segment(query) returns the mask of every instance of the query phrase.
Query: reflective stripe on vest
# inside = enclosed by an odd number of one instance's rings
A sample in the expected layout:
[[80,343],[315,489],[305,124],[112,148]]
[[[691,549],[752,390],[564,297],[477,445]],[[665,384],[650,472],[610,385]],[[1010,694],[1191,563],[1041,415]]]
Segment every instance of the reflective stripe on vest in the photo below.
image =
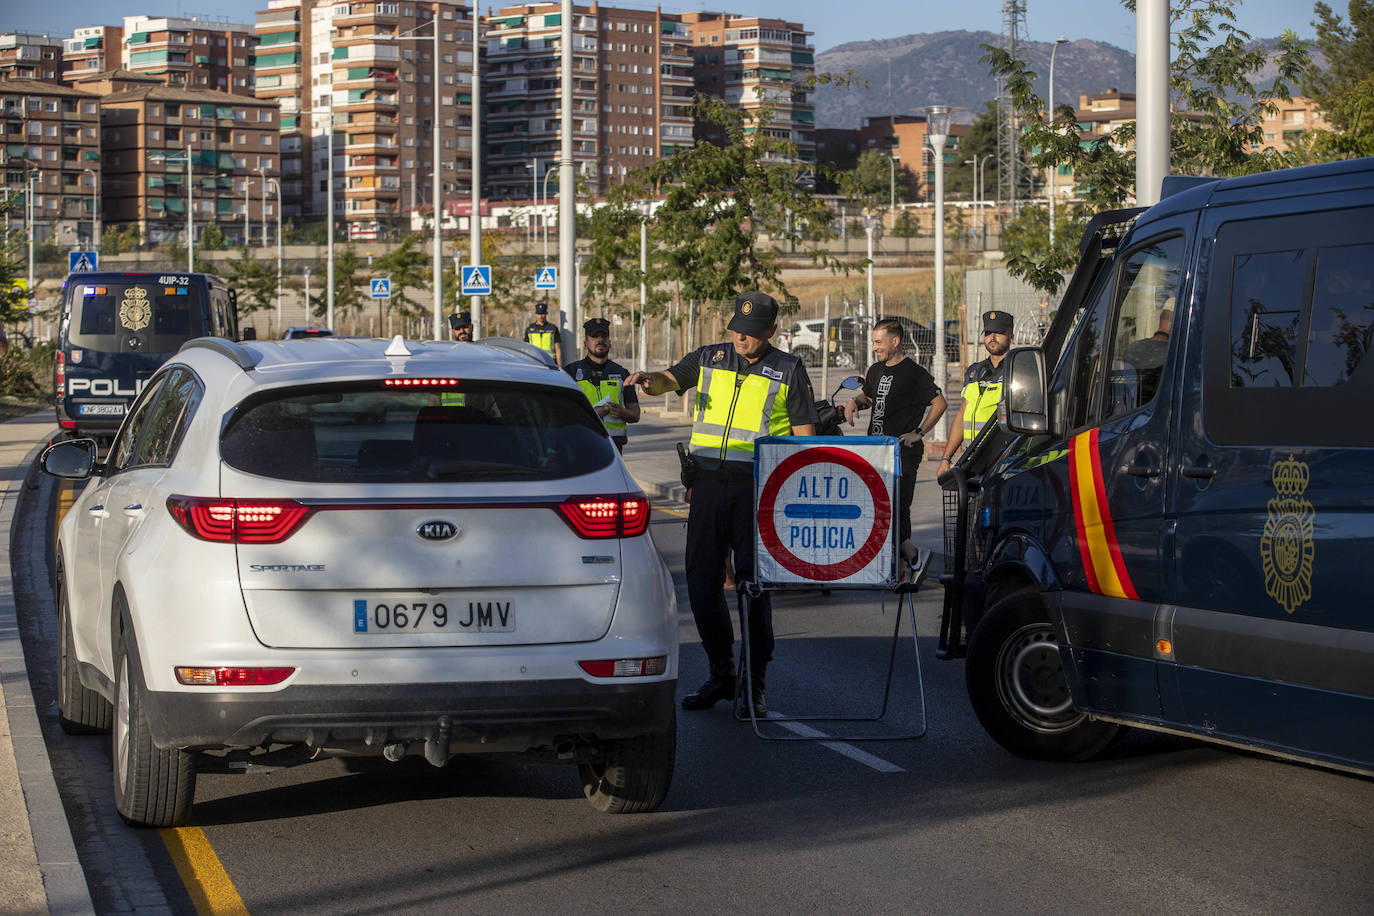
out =
[[756,374],[742,375],[729,370],[703,367],[699,370],[695,417],[689,450],[695,455],[722,461],[753,461],[754,439],[767,435],[789,435],[792,429],[786,406],[788,386],[780,380]]
[[546,331],[527,330],[526,335],[527,341],[551,354],[554,352],[554,344],[555,338],[553,329]]
[[[592,404],[596,404],[609,395],[611,403],[623,406],[623,392],[621,380],[607,378],[597,385],[586,379],[578,379],[577,383]],[[627,422],[623,419],[617,419],[609,414],[601,419],[609,433],[617,437],[627,437]]]
[[1001,380],[989,384],[987,383],[972,382],[964,386],[961,395],[964,402],[963,435],[965,442],[971,442],[986,422],[996,414],[1002,388]]

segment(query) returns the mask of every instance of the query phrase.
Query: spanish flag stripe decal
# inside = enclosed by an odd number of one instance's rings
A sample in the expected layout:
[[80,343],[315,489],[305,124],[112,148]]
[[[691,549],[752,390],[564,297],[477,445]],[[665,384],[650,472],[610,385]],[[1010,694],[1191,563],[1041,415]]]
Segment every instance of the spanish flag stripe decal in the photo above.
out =
[[1097,430],[1075,436],[1071,443],[1073,476],[1071,481],[1075,505],[1075,520],[1080,542],[1080,550],[1089,586],[1094,592],[1120,598],[1138,599],[1120,550],[1110,513],[1100,461]]
[[1081,478],[1080,461],[1083,456],[1084,450],[1080,442],[1081,437],[1076,437],[1070,441],[1070,458],[1069,465],[1071,490],[1077,538],[1083,568],[1089,589],[1095,594],[1101,593],[1095,573],[1086,533],[1083,506],[1077,495],[1081,490]]

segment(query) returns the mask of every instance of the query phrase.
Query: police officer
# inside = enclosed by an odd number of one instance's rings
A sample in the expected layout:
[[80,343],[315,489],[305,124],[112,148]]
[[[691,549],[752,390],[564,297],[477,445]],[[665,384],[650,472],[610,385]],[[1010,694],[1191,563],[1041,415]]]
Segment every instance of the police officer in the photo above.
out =
[[535,320],[525,328],[523,339],[528,342],[551,354],[556,362],[561,366],[561,337],[559,328],[547,321],[548,307],[546,303],[540,302],[534,306]]
[[1002,364],[1012,342],[1013,317],[1005,311],[992,310],[983,314],[983,345],[989,356],[970,367],[966,373],[961,394],[963,403],[951,429],[937,473],[944,473],[964,440],[972,441],[987,422],[995,416],[1001,394],[1003,378]]
[[641,414],[637,393],[634,387],[625,385],[625,380],[630,374],[625,368],[610,359],[610,325],[606,318],[588,319],[584,324],[585,342],[585,358],[563,366],[591,401],[618,449],[623,451],[627,442],[627,424],[638,422]]
[[469,342],[473,340],[473,327],[470,313],[466,311],[459,311],[449,317],[452,339],[456,341]]
[[[698,466],[691,494],[685,555],[687,584],[691,607],[710,665],[710,676],[696,691],[681,700],[684,710],[710,709],[718,700],[732,700],[736,689],[733,649],[734,633],[723,590],[727,555],[733,554],[737,582],[754,579],[753,466],[755,438],[770,435],[814,435],[817,417],[809,379],[799,358],[771,347],[779,307],[772,297],[754,290],[737,297],[728,327],[733,334],[732,342],[702,346],[665,371],[634,373],[625,381],[651,395],[697,388],[690,452]],[[766,594],[751,601],[748,634],[755,716],[767,715],[763,675],[774,650],[770,601]]]

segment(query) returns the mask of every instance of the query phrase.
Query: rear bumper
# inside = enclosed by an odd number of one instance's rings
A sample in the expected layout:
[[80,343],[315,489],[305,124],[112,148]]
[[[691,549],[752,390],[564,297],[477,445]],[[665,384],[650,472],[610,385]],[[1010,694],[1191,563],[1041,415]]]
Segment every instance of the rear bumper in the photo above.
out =
[[379,749],[388,742],[429,739],[439,733],[441,716],[449,717],[451,741],[456,745],[520,750],[550,744],[562,737],[612,739],[666,732],[671,724],[677,680],[619,684],[566,679],[523,682],[488,682],[465,684],[409,684],[359,687],[295,686],[272,692],[147,692],[145,702],[154,743],[163,748],[255,747],[271,743],[302,744],[322,748],[359,746]]

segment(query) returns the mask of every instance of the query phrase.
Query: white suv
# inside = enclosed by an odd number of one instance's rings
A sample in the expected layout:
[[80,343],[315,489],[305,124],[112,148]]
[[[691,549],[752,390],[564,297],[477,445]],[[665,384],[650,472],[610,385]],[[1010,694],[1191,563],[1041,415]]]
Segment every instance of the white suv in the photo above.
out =
[[100,465],[91,439],[60,442],[43,453],[42,468],[58,477],[91,479],[59,527],[60,722],[70,732],[113,730],[115,800],[120,814],[133,825],[174,826],[189,819],[197,766],[242,770],[330,755],[422,755],[437,766],[456,753],[514,752],[579,765],[586,796],[603,811],[656,809],[668,790],[674,764],[678,621],[671,577],[648,534],[649,506],[584,395],[543,351],[515,341],[420,343],[341,339],[238,344],[216,339],[192,340],[147,383]]

